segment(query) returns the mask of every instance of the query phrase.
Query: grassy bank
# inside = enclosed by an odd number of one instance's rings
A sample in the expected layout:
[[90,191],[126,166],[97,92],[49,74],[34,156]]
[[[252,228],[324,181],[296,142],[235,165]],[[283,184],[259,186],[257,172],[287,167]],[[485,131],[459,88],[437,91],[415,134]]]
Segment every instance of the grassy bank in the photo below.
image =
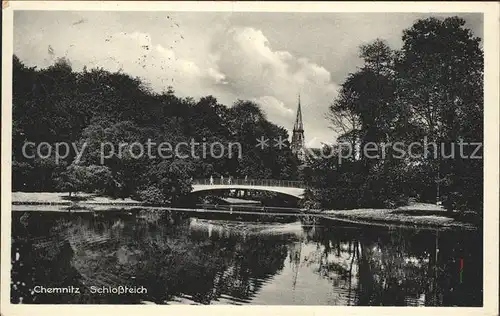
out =
[[[478,224],[476,218],[476,224],[469,220],[464,220],[463,216],[458,213],[449,213],[438,205],[418,203],[395,209],[364,209],[342,210],[329,210],[313,213],[324,218],[357,224],[370,225],[395,226],[421,227],[430,228],[446,228],[477,229]],[[54,207],[61,211],[104,211],[112,209],[117,209],[135,207],[146,207],[143,203],[129,198],[121,199],[116,199],[100,196],[93,194],[81,193],[71,197],[66,193],[32,192],[13,192],[12,197],[13,211],[54,211]]]
[[12,204],[17,205],[71,205],[75,204],[84,205],[88,204],[95,205],[142,205],[142,202],[128,198],[120,199],[115,199],[108,197],[100,196],[95,194],[83,193],[74,194],[70,197],[68,193],[50,192],[12,192]]
[[365,209],[343,210],[329,210],[321,212],[325,218],[327,218],[361,224],[392,226],[424,227],[429,228],[458,228],[474,230],[477,229],[477,224],[473,224],[471,220],[465,220],[462,214],[455,212],[448,212],[439,206],[431,204],[423,204],[419,203],[395,209]]

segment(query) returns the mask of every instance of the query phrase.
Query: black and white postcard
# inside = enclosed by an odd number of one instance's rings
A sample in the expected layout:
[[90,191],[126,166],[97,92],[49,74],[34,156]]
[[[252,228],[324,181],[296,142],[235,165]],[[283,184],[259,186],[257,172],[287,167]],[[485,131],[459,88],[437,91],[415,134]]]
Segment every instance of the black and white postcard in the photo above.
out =
[[494,2],[459,3],[143,2],[13,2],[3,2],[2,154],[2,315],[60,314],[79,315],[119,313],[135,315],[191,313],[225,315],[262,313],[272,315],[393,314],[498,315],[498,72],[499,4]]

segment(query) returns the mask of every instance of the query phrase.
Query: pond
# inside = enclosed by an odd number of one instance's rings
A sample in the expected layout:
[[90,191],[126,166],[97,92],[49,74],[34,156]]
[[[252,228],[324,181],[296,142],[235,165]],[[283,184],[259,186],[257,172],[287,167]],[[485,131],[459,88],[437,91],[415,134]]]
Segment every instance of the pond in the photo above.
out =
[[[12,266],[11,303],[38,304],[215,304],[385,306],[482,306],[482,272],[483,259],[482,234],[477,232],[423,230],[403,228],[362,227],[320,220],[306,222],[294,216],[276,218],[253,216],[239,217],[235,215],[191,216],[187,213],[144,210],[90,213],[38,212],[12,212]],[[136,293],[111,293],[120,288],[136,289]]]

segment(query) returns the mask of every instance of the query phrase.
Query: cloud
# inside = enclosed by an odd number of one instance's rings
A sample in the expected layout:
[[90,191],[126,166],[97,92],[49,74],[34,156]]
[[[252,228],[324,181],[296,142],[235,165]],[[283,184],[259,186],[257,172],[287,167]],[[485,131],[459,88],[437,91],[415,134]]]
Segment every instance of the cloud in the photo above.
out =
[[255,100],[261,104],[269,119],[289,129],[293,127],[298,102],[297,99],[299,92],[303,101],[304,128],[310,136],[318,138],[314,145],[319,145],[320,140],[334,140],[324,133],[328,124],[324,118],[325,110],[336,95],[338,86],[332,82],[330,72],[323,67],[312,62],[308,58],[294,55],[287,51],[274,50],[263,32],[257,29],[248,27],[232,27],[229,31],[217,38],[212,47],[212,54],[219,56],[218,68],[225,74],[228,84],[226,89],[240,98]]
[[114,35],[115,38],[124,38],[129,39],[136,40],[140,46],[151,46],[151,38],[149,34],[140,32],[136,32],[130,33],[121,32]]
[[196,54],[188,50],[189,44],[184,44],[185,47],[173,45],[158,35],[154,36],[149,32],[141,31],[100,32],[86,27],[79,37],[71,36],[72,31],[61,30],[58,37],[47,31],[32,38],[36,42],[28,44],[37,47],[53,47],[55,56],[49,60],[43,50],[33,53],[26,49],[26,43],[15,51],[20,58],[30,64],[47,67],[57,57],[67,57],[72,63],[74,70],[81,70],[85,65],[89,68],[100,67],[112,71],[122,71],[136,77],[142,78],[153,90],[160,92],[172,86],[178,95],[197,98],[211,94],[229,106],[238,99],[253,100],[261,105],[269,120],[288,129],[293,127],[297,105],[297,97],[300,92],[304,101],[303,108],[305,129],[309,135],[319,136],[326,123],[323,117],[325,106],[334,98],[337,86],[332,83],[330,73],[323,67],[302,56],[295,56],[287,51],[274,49],[269,41],[261,30],[249,27],[236,27],[230,25],[224,28],[219,26],[213,34],[210,41],[204,40],[206,45],[200,45],[197,39],[198,34],[184,32],[184,37],[198,43]]
[[262,110],[265,112],[267,117],[272,119],[274,123],[280,126],[287,127],[293,123],[295,116],[295,112],[291,109],[285,106],[283,102],[277,99],[273,96],[260,96],[262,97],[253,98],[250,100],[260,105]]
[[227,84],[226,77],[226,75],[225,75],[218,70],[213,68],[209,68],[208,70],[208,74],[210,77],[214,79],[215,83],[220,84]]
[[[141,77],[154,91],[164,91],[171,85],[178,95],[198,98],[210,94],[226,105],[230,105],[237,99],[253,100],[261,105],[269,120],[288,129],[291,133],[297,107],[297,97],[300,92],[306,143],[313,139],[313,147],[336,138],[324,117],[329,105],[337,94],[338,87],[349,72],[355,72],[361,61],[358,56],[358,46],[382,36],[395,49],[401,44],[402,30],[410,26],[416,18],[430,16],[426,13],[290,13],[208,12],[160,12],[16,11],[14,15],[14,53],[29,66],[47,67],[58,57],[67,57],[75,70],[97,67]],[[476,31],[482,29],[482,15],[469,13],[466,18]],[[47,53],[49,44],[54,52],[53,57]]]

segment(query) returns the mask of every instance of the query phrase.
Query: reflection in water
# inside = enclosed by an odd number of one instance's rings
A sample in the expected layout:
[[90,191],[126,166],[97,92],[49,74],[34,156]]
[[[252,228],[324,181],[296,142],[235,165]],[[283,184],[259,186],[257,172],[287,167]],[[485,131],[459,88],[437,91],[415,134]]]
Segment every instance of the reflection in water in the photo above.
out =
[[[132,304],[150,302],[161,304],[279,304],[396,306],[401,305],[451,306],[482,306],[482,239],[480,233],[356,227],[313,225],[305,225],[295,218],[284,219],[279,222],[264,222],[258,218],[242,220],[189,218],[186,214],[137,210],[127,213],[112,212],[71,214],[51,213],[13,213],[12,264],[11,298],[13,303],[81,303]],[[141,294],[98,294],[90,292],[92,287],[145,286],[149,292]],[[42,294],[32,291],[37,285],[48,288],[79,287],[82,293]],[[459,273],[460,259],[464,260],[464,272],[461,280]]]

